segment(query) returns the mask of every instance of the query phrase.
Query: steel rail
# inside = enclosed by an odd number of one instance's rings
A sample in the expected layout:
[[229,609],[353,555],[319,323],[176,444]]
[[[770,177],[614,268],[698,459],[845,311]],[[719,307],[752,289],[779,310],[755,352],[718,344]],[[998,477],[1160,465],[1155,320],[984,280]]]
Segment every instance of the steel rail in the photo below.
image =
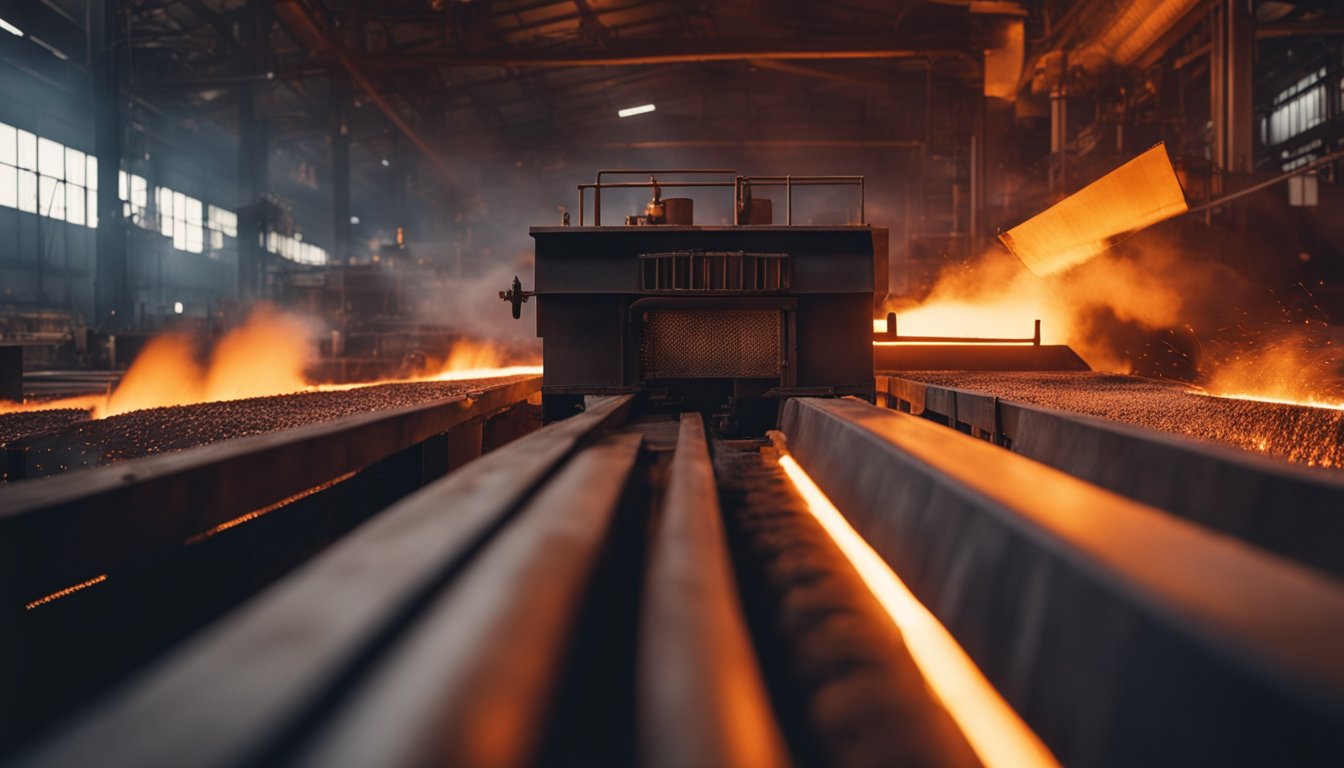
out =
[[952,426],[965,425],[974,434],[1094,484],[1209,527],[1344,579],[1344,553],[1337,544],[1344,539],[1344,480],[1228,447],[1080,414],[1002,399],[989,393],[932,385],[898,376],[878,376],[878,391],[902,410],[938,416]]
[[682,414],[667,487],[649,556],[638,650],[637,721],[640,765],[646,768],[676,768],[680,766],[785,767],[792,764],[775,718],[737,596],[738,590],[728,553],[717,488],[701,415]]
[[[518,514],[536,517],[528,502],[582,448],[625,421],[631,396],[592,399],[584,412],[513,441],[393,505],[256,598],[231,617],[194,637],[144,674],[15,762],[16,766],[100,765],[109,768],[138,768],[149,765],[227,766],[269,764],[291,760],[311,744],[324,715],[335,713],[361,683],[378,680],[378,661],[413,637],[409,629],[452,595],[455,578],[499,556],[491,553],[494,536]],[[565,484],[608,488],[590,467]],[[513,567],[526,567],[517,545],[500,541]],[[551,522],[565,517],[559,509],[542,509]],[[539,540],[529,534],[522,548],[534,553]]]
[[1344,714],[1344,587],[1321,574],[934,423],[853,400],[793,399],[785,406],[784,427],[792,453],[846,517],[951,632],[995,686],[1066,765],[1309,763],[1340,750]]

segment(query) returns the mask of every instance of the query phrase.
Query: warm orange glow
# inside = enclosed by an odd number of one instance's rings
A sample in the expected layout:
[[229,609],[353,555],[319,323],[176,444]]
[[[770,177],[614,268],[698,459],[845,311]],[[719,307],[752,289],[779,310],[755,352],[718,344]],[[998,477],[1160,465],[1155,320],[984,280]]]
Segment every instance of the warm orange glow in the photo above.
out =
[[505,365],[510,358],[500,346],[487,342],[476,342],[464,340],[454,345],[447,360],[438,373],[428,377],[428,380],[445,381],[520,375],[539,375],[542,371],[541,365]]
[[[1194,290],[1182,279],[1176,251],[1151,245],[1135,255],[1108,253],[1061,275],[1043,277],[1033,274],[1012,256],[1000,250],[989,251],[970,264],[949,267],[940,274],[928,296],[919,303],[890,302],[884,310],[897,312],[897,329],[901,335],[920,336],[1003,338],[1029,338],[1034,334],[1034,320],[1041,320],[1042,344],[1068,344],[1095,369],[1129,373],[1132,365],[1127,352],[1112,345],[1106,329],[1096,326],[1098,316],[1148,329],[1169,328],[1182,322],[1185,295]],[[885,319],[874,319],[874,331],[885,331]]]
[[1201,393],[1228,398],[1344,410],[1344,394],[1340,387],[1341,354],[1329,345],[1313,349],[1306,335],[1264,341],[1253,349],[1217,362]]
[[263,305],[253,311],[244,324],[225,335],[215,346],[207,366],[198,364],[193,343],[188,339],[170,335],[158,337],[148,344],[104,405],[95,408],[94,418],[100,418],[150,408],[282,394],[304,390],[307,384],[303,371],[313,354],[308,328],[295,317]]
[[990,768],[1024,768],[1030,766],[1058,766],[1056,758],[994,688],[944,626],[916,598],[875,550],[861,537],[792,457],[784,454],[779,463],[807,503],[810,511],[840,548],[899,629],[926,683],[953,719],[980,760]]
[[1039,275],[1055,274],[1091,260],[1123,237],[1188,210],[1184,195],[1164,145],[1159,144],[1000,236],[1001,240],[1030,270]]
[[60,599],[87,588],[104,582],[108,579],[105,573],[91,579],[65,588],[25,604],[25,610],[31,610],[54,601]]
[[311,328],[299,317],[263,305],[252,312],[244,324],[226,334],[216,343],[205,365],[200,362],[197,343],[187,337],[169,334],[150,340],[110,396],[97,395],[27,403],[0,402],[0,414],[71,408],[91,411],[94,419],[145,409],[313,391],[342,391],[375,384],[465,380],[541,374],[540,365],[517,365],[504,348],[489,342],[463,340],[454,344],[447,359],[430,369],[435,372],[408,378],[393,378],[346,384],[312,383],[304,371],[315,359]]
[[199,543],[217,534],[251,521],[348,480],[355,475],[357,471],[350,471],[328,481],[227,521],[186,539],[184,543],[189,545]]

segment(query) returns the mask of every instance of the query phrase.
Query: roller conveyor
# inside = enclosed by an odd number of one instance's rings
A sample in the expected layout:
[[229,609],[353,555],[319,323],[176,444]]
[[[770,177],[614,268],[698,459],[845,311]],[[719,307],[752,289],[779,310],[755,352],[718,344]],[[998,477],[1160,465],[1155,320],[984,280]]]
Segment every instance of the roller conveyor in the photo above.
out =
[[[501,445],[392,504],[138,674],[22,753],[18,765],[195,765],[538,764],[744,765],[1005,764],[956,718],[957,703],[940,698],[904,634],[778,467],[778,449],[796,458],[858,531],[952,635],[1032,734],[1069,765],[1231,764],[1290,758],[1295,764],[1327,763],[1337,751],[1344,714],[1344,672],[1333,651],[1344,638],[1344,587],[1324,573],[932,422],[852,400],[791,400],[775,447],[713,439],[698,416],[641,416],[630,396],[591,399],[584,413]],[[1280,484],[1310,481],[1337,494],[1342,486],[1301,469],[1276,476]],[[23,514],[10,501],[3,522],[50,511],[35,495]],[[52,603],[50,610],[74,610],[102,585]],[[179,460],[231,445],[227,442],[177,453]],[[1246,721],[1261,724],[1229,740],[1228,727]],[[89,485],[89,504],[108,490]]]

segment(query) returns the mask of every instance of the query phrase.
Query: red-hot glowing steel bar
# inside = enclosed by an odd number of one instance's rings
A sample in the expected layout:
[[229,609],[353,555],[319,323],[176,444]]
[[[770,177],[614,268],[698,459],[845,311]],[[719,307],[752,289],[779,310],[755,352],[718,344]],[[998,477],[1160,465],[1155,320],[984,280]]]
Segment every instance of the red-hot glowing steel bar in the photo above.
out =
[[853,565],[900,630],[912,656],[928,684],[960,728],[978,757],[990,768],[1019,768],[1060,765],[1045,745],[998,693],[943,625],[914,596],[897,575],[861,537],[792,457],[784,454],[779,462],[815,517]]

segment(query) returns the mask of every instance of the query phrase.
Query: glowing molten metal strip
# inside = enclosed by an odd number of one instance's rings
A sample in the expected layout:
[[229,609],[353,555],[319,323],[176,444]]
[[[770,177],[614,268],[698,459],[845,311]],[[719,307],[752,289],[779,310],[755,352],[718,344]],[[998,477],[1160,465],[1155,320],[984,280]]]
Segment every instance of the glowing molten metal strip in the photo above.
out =
[[1311,397],[1301,399],[1285,397],[1247,393],[1223,392],[1212,392],[1195,390],[1194,393],[1202,396],[1290,405],[1344,411],[1344,402],[1321,400]]
[[101,574],[93,578],[65,588],[25,604],[25,610],[32,610],[85,589],[107,581],[107,574]]
[[899,629],[912,656],[931,690],[950,714],[981,761],[990,768],[1024,768],[1028,766],[1059,766],[1056,758],[992,686],[952,636],[917,599],[872,547],[860,536],[791,456],[783,455],[780,464],[817,519],[846,556]]

